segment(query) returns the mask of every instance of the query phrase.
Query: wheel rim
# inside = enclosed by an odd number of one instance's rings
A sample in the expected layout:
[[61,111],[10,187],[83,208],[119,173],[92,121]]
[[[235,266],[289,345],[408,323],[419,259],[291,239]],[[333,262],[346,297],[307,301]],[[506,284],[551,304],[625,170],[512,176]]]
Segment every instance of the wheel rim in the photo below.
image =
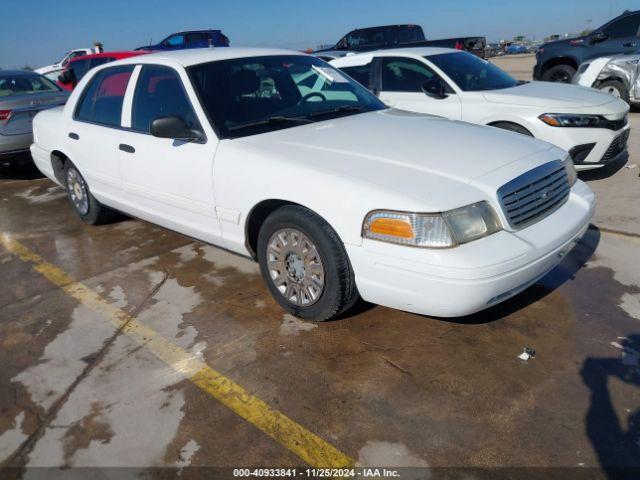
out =
[[86,184],[80,174],[74,168],[68,169],[67,178],[67,189],[71,200],[77,211],[82,215],[86,215],[89,210],[89,205],[88,192]]
[[306,235],[295,229],[288,228],[276,231],[269,240],[266,254],[267,266],[270,278],[276,288],[288,303],[298,306],[310,306],[317,302],[324,290],[324,283],[325,279],[323,263],[316,246]]
[[600,89],[600,90],[609,94],[612,95],[617,98],[621,98],[621,94],[619,90],[616,87],[612,86],[607,86]]
[[549,80],[552,82],[561,83],[571,83],[571,76],[566,73],[567,72],[561,71],[557,71],[559,72],[555,72],[550,76]]

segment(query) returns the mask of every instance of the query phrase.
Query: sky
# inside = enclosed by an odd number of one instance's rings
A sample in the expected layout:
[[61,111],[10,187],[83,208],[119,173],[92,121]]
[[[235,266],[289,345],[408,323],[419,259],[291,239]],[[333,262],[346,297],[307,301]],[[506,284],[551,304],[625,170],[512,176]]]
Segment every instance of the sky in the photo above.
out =
[[522,34],[532,39],[540,39],[549,34],[574,32],[597,27],[626,10],[640,10],[640,0],[475,0],[321,0],[317,1],[275,0],[92,0],[0,0],[3,21],[0,30],[0,68],[19,68],[27,64],[35,68],[57,62],[69,49],[91,47],[94,41],[103,42],[106,51],[133,49],[162,39],[173,32],[197,29],[221,29],[230,39],[233,46],[258,46],[290,48],[300,50],[323,44],[333,44],[353,28],[386,24],[413,23],[422,25],[428,39],[456,36],[485,36],[492,42]]

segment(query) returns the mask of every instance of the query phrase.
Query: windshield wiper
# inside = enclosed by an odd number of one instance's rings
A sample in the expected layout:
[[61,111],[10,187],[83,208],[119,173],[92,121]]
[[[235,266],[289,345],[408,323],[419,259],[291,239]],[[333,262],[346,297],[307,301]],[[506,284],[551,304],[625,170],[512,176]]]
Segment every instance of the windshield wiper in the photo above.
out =
[[228,127],[228,131],[234,131],[242,129],[265,125],[276,123],[284,123],[288,122],[292,123],[301,124],[313,123],[313,121],[305,117],[291,117],[283,116],[275,115],[262,120],[256,120],[258,121],[244,123]]
[[332,109],[323,111],[319,111],[308,114],[309,117],[314,117],[327,115],[339,113],[344,112],[355,112],[364,110],[364,106],[352,105],[343,105]]

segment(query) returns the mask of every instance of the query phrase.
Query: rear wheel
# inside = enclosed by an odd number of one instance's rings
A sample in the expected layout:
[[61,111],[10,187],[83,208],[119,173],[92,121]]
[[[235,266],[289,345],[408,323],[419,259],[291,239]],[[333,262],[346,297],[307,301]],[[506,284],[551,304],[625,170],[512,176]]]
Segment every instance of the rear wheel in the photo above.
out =
[[354,275],[345,250],[335,231],[321,217],[307,209],[299,206],[285,206],[272,213],[265,221],[260,230],[257,251],[262,275],[273,297],[286,311],[300,318],[317,321],[325,321],[336,317],[353,306],[359,297],[356,289]]
[[576,71],[572,66],[564,64],[560,64],[552,67],[548,69],[543,73],[542,78],[543,81],[559,83],[571,83]]
[[64,173],[65,184],[69,201],[80,218],[85,223],[95,225],[106,223],[114,220],[117,215],[114,211],[103,205],[93,197],[85,180],[73,163],[69,161],[65,164]]
[[623,83],[617,80],[608,80],[598,84],[597,88],[602,91],[610,94],[617,98],[621,99],[628,103],[629,103],[629,92]]

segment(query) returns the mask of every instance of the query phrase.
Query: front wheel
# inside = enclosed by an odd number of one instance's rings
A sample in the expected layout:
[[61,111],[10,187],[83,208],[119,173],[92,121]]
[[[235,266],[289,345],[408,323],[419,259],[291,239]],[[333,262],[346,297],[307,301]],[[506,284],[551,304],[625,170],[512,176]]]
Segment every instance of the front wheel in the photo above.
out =
[[559,83],[571,83],[576,71],[571,65],[560,64],[552,67],[545,71],[542,77],[543,81]]
[[350,308],[359,298],[352,269],[343,245],[336,233],[326,221],[308,209],[298,206],[285,206],[275,211],[265,220],[258,237],[258,258],[262,275],[276,301],[288,312],[303,319],[318,321],[325,321],[336,317]]
[[628,103],[629,103],[629,92],[623,83],[617,80],[607,80],[597,85],[597,88],[602,91],[610,94],[617,98],[621,99]]

